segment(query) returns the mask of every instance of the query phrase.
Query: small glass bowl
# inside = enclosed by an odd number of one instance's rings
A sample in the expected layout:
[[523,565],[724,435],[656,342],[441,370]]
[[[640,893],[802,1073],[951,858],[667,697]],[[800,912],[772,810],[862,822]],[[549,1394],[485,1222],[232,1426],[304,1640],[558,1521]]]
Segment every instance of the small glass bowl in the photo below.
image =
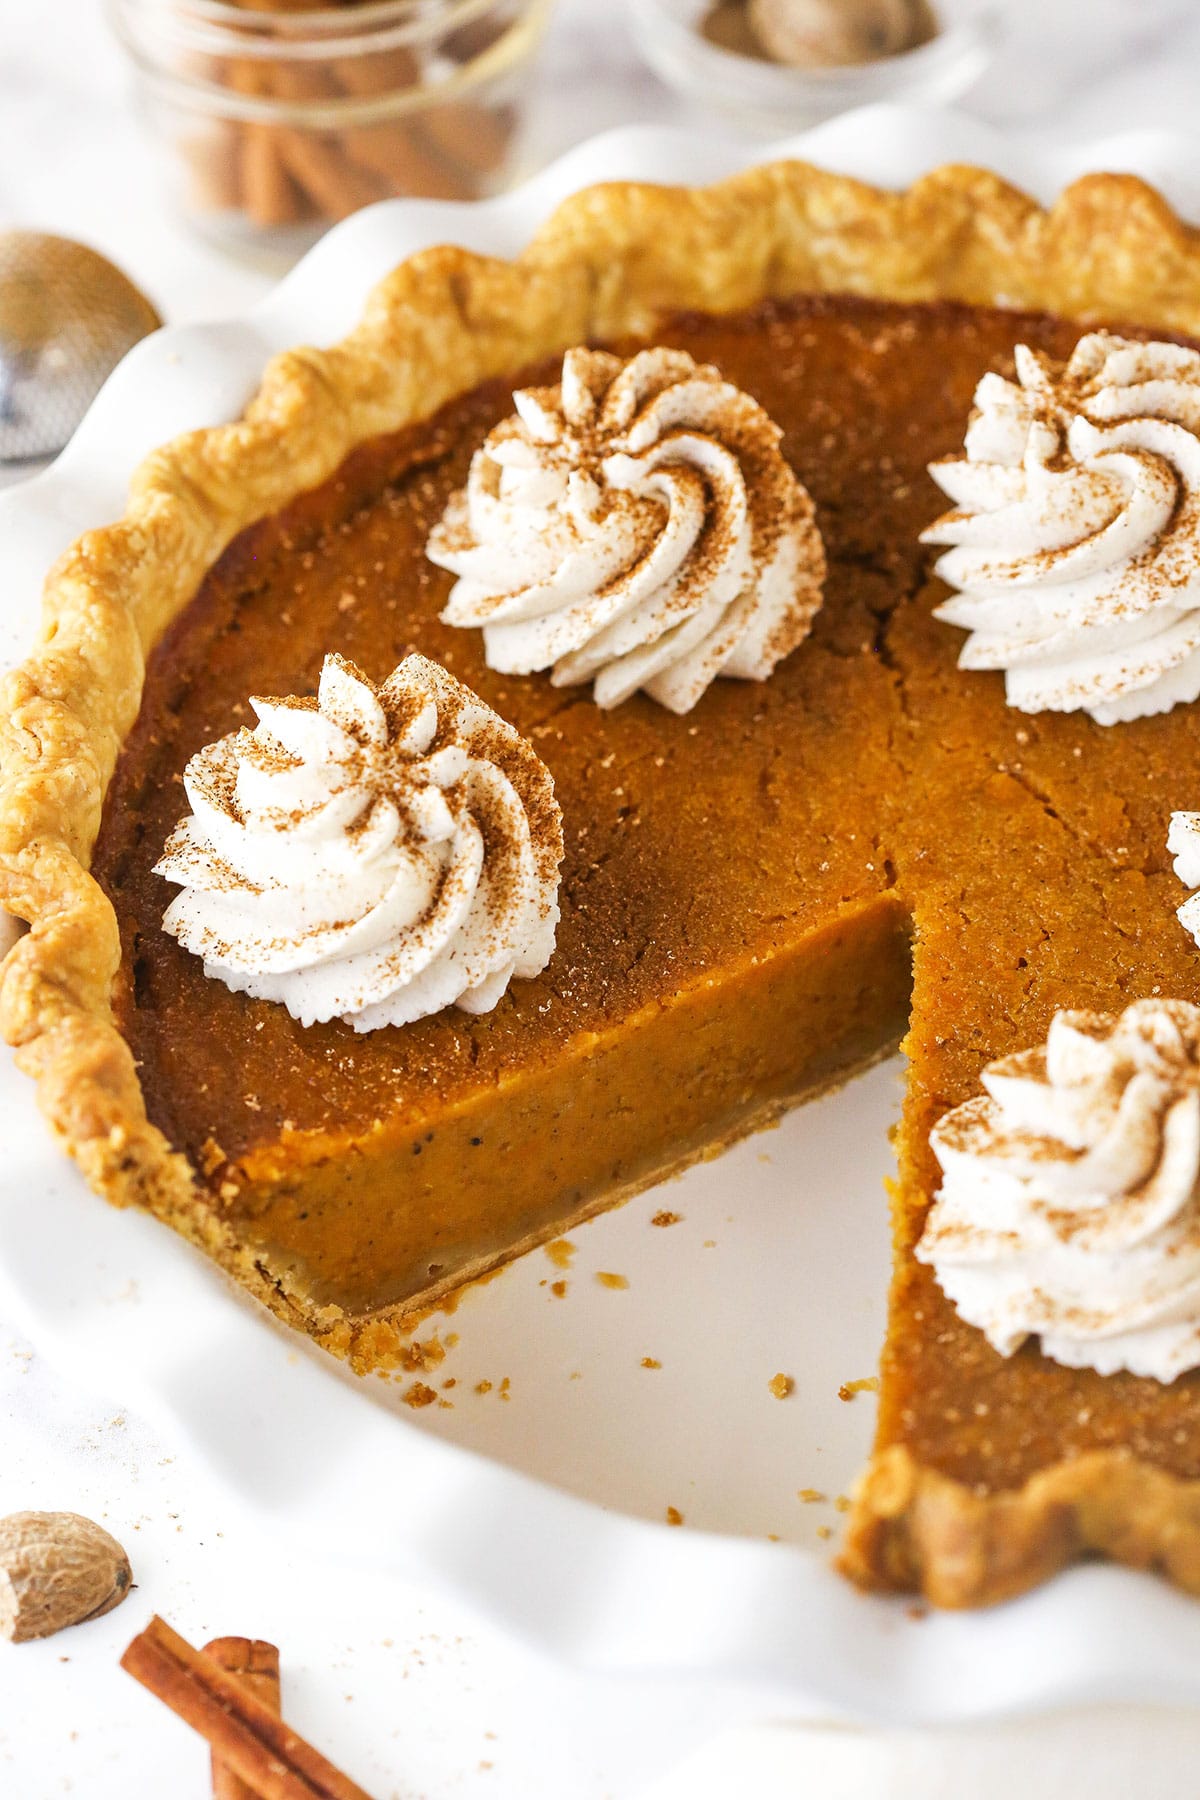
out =
[[711,7],[711,0],[628,0],[631,29],[642,55],[663,81],[704,110],[720,112],[747,132],[766,137],[782,136],[858,106],[898,100],[931,104],[952,102],[979,78],[993,58],[1000,36],[1000,8],[988,0],[932,0],[938,28],[934,36],[911,50],[865,63],[825,69],[799,70],[723,48],[702,35],[699,26]]
[[285,0],[107,0],[111,19],[136,71],[138,98],[182,210],[209,235],[277,262],[294,260],[333,222],[374,201],[395,196],[474,200],[496,192],[512,181],[537,49],[552,0],[367,0],[357,5],[288,6]]

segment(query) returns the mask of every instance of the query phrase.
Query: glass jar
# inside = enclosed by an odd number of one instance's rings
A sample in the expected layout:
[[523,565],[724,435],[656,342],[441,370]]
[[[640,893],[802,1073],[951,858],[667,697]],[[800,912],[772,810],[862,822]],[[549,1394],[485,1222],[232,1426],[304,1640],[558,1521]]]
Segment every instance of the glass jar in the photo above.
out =
[[495,192],[512,180],[533,62],[553,0],[351,0],[315,6],[300,0],[107,0],[114,26],[137,70],[139,98],[184,211],[210,233],[245,248],[266,249],[285,261],[301,253],[328,225],[377,200],[400,195],[472,200]]

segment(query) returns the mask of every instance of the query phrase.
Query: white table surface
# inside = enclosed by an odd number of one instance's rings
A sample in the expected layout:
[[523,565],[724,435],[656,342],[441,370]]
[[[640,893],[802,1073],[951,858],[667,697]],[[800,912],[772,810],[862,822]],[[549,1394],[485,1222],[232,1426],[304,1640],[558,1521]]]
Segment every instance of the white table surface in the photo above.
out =
[[[110,1524],[132,1553],[139,1590],[117,1614],[41,1645],[0,1648],[0,1793],[8,1800],[42,1800],[73,1792],[90,1800],[199,1799],[208,1791],[203,1746],[116,1668],[116,1655],[154,1607],[195,1641],[234,1631],[266,1636],[284,1646],[288,1714],[380,1799],[613,1800],[714,1800],[736,1789],[751,1796],[1008,1795],[1019,1785],[1031,1800],[1089,1788],[1095,1800],[1146,1786],[1151,1751],[1157,1800],[1194,1794],[1200,1720],[1121,1709],[985,1731],[939,1734],[802,1730],[757,1719],[711,1743],[704,1694],[599,1681],[544,1661],[466,1617],[440,1595],[328,1564],[308,1565],[234,1516],[200,1473],[144,1425],[53,1370],[0,1324],[0,1514],[25,1507],[80,1510]],[[88,239],[125,266],[174,323],[239,310],[264,291],[268,277],[216,253],[164,210],[155,165],[130,110],[125,72],[93,0],[59,0],[50,8],[0,4],[0,224],[29,224]],[[1014,43],[966,104],[985,118],[1062,139],[1146,125],[1194,130],[1200,6],[1161,0],[1021,0],[1012,6]],[[689,114],[636,62],[615,0],[562,0],[549,42],[530,151],[542,161],[590,133],[624,122],[687,122]]]

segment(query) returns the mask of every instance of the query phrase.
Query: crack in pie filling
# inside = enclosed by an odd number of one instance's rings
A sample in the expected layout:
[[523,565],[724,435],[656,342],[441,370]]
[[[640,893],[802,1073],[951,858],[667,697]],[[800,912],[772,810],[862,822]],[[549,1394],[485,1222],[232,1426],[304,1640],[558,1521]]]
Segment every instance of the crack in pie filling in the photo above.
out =
[[[1036,1307],[999,1350],[939,1286],[934,1238],[917,1253],[946,1148],[978,1145],[951,1112],[978,1102],[984,1069],[1043,1045],[1058,1014],[1115,1016],[1197,997],[1197,949],[1179,922],[1167,827],[1200,786],[1193,705],[1102,726],[1084,708],[1027,712],[1007,703],[991,600],[958,526],[920,542],[942,508],[926,467],[954,468],[978,383],[1068,364],[1087,324],[1111,324],[1131,344],[1200,326],[1200,251],[1158,198],[1124,177],[1079,183],[1050,215],[978,171],[944,171],[900,197],[783,164],[701,194],[605,188],[568,205],[515,270],[444,250],[405,265],[340,351],[298,354],[273,374],[244,424],[186,441],[141,473],[129,519],[69,554],[50,585],[61,633],[9,683],[3,899],[34,925],[5,966],[4,1017],[58,1130],[100,1191],[154,1208],[271,1305],[362,1369],[388,1362],[406,1325],[456,1286],[843,1080],[903,1039],[911,1061],[893,1203],[895,1259],[876,1451],[856,1495],[841,1563],[857,1580],[963,1606],[1004,1598],[1088,1552],[1156,1568],[1200,1592],[1200,1378],[1185,1356],[1175,1379],[1069,1364],[1043,1353]],[[334,1011],[306,1026],[279,1002],[228,987],[161,926],[176,889],[154,869],[184,811],[188,759],[254,722],[250,695],[313,696],[331,650],[380,685],[410,656],[428,659],[514,730],[551,776],[565,836],[554,952],[472,1015],[455,1007],[363,1032]],[[678,713],[622,670],[617,698],[598,705],[589,683],[639,646],[605,638],[557,686],[547,670],[581,645],[489,668],[484,593],[452,594],[463,507],[475,452],[512,416],[512,393],[558,383],[564,350],[587,341],[629,358],[653,347],[716,372],[770,418],[823,541],[824,592],[764,679],[705,679]],[[1027,506],[1013,555],[1046,555],[1042,515],[1017,484],[1063,475],[1087,532],[1102,532],[1117,470],[1083,495],[1050,446],[1038,472],[944,478],[959,507]],[[1095,592],[1068,594],[1070,669],[1110,621]],[[958,667],[963,626],[984,642],[981,668]],[[1145,446],[1100,446],[1084,432],[1078,456],[1149,454]],[[1025,591],[1016,641],[1024,667],[1033,633]]]

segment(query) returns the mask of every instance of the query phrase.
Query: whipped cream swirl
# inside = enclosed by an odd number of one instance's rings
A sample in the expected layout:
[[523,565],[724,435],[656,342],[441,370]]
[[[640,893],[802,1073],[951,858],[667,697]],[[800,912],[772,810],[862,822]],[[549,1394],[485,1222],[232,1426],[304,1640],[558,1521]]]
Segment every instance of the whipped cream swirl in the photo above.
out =
[[683,352],[654,347],[625,360],[603,352],[574,348],[564,358],[561,386],[515,392],[516,414],[495,427],[473,459],[466,488],[453,497],[426,550],[431,560],[458,576],[442,618],[459,627],[482,627],[488,666],[511,674],[550,669],[555,686],[593,681],[596,704],[612,708],[640,689],[676,713],[688,712],[717,675],[760,681],[805,637],[821,599],[825,562],[810,498],[780,454],[781,431],[753,399]]
[[1118,1016],[1062,1011],[1053,1020],[1046,1045],[995,1061],[983,1073],[984,1094],[944,1115],[930,1136],[944,1176],[917,1249],[963,1318],[982,1329],[1000,1354],[1010,1355],[1029,1334],[1040,1334],[1043,1353],[1061,1363],[1108,1373],[1123,1369],[1166,1382],[1200,1363],[1200,1008],[1185,1002],[1151,1000],[1134,1003]]
[[1102,726],[1165,711],[1200,697],[1200,352],[1163,342],[1144,343],[1097,331],[1082,337],[1065,366],[1018,345],[1015,383],[990,372],[978,384],[963,457],[936,462],[930,471],[955,506],[923,534],[923,542],[952,546],[938,560],[936,572],[960,593],[937,609],[937,617],[971,632],[959,661],[965,669],[1005,669],[1008,703],[1026,712],[1084,710]]
[[204,961],[206,974],[248,994],[282,1003],[304,1025],[339,1017],[362,1032],[405,1024],[454,1004],[471,1013],[491,1010],[514,978],[540,974],[554,949],[562,831],[550,774],[525,739],[445,670],[417,654],[408,656],[378,690],[351,662],[331,654],[325,658],[316,699],[251,699],[259,723],[207,746],[189,761],[183,780],[192,811],[172,833],[155,871],[183,888],[164,914],[164,928]]
[[[1178,878],[1189,888],[1200,890],[1200,813],[1177,812],[1172,814],[1168,832],[1167,847],[1174,859],[1173,867]],[[1194,892],[1177,910],[1177,916],[1185,928],[1200,946],[1200,892]]]

